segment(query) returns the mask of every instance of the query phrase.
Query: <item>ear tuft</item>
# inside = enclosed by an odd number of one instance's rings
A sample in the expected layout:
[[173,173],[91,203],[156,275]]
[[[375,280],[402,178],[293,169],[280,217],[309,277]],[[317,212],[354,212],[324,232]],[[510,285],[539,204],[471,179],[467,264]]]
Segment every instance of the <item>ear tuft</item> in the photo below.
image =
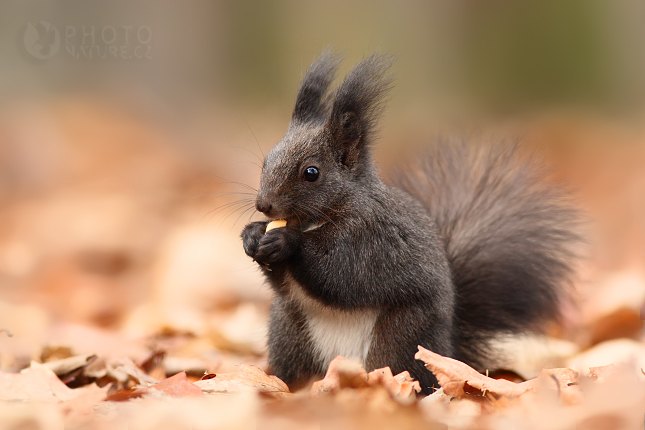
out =
[[374,54],[362,61],[352,69],[336,92],[328,125],[332,134],[336,146],[342,150],[341,161],[347,165],[351,165],[357,161],[360,153],[371,137],[384,106],[385,96],[392,85],[392,77],[389,70],[393,62],[393,57],[378,54]]
[[329,108],[326,94],[335,76],[336,69],[340,63],[340,57],[329,50],[325,50],[310,66],[303,79],[299,89],[291,121],[304,123],[314,121],[321,121],[325,119],[328,113]]

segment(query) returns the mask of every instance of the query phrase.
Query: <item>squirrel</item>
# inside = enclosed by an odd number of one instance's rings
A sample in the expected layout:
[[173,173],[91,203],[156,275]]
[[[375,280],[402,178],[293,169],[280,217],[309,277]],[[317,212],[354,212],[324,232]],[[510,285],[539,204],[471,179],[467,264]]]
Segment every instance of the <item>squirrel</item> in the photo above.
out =
[[[545,184],[540,166],[519,156],[515,145],[490,145],[446,144],[434,146],[414,162],[395,171],[388,184],[380,177],[372,159],[371,146],[385,97],[392,84],[390,57],[375,53],[355,65],[332,95],[329,90],[340,62],[337,56],[326,51],[311,64],[299,88],[287,134],[264,158],[255,206],[268,220],[248,223],[241,233],[245,253],[258,263],[274,293],[268,329],[268,361],[270,370],[294,390],[323,375],[332,359],[339,355],[358,359],[368,371],[388,365],[395,374],[406,370],[420,383],[423,394],[430,394],[438,381],[414,356],[419,345],[444,356],[455,358],[483,372],[494,353],[489,342],[499,335],[545,331],[546,324],[559,320],[573,276],[579,214],[564,192]],[[269,220],[286,220],[287,226],[266,231]]]

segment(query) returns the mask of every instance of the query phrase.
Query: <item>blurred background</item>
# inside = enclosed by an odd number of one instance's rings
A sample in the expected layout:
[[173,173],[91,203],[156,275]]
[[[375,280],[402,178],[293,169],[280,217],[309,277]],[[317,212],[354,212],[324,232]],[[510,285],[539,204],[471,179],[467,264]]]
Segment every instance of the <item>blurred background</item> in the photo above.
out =
[[[220,368],[242,362],[263,364],[264,326],[270,295],[253,263],[244,255],[238,233],[253,216],[246,193],[258,184],[260,159],[285,133],[299,81],[314,57],[327,47],[345,54],[341,75],[363,57],[377,51],[396,55],[395,79],[375,156],[384,171],[442,136],[501,136],[521,139],[553,165],[552,181],[572,189],[588,217],[588,259],[580,269],[578,306],[568,310],[568,327],[554,334],[583,349],[612,338],[641,340],[645,297],[645,5],[641,0],[511,1],[300,2],[296,1],[5,1],[0,2],[0,370],[17,370],[63,346],[70,353],[118,354],[144,358],[153,347],[166,349],[172,356],[200,359],[203,368]],[[191,341],[171,343],[180,335]]]

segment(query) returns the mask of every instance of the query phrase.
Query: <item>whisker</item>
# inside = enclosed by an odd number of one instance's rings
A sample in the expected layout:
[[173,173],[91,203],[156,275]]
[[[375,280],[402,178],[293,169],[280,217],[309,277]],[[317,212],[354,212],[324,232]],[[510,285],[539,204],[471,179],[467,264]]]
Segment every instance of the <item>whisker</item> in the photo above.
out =
[[298,208],[294,207],[293,210],[294,208],[294,213],[298,219],[299,223],[302,224],[302,221],[299,215],[299,213]]
[[334,225],[336,225],[336,223],[326,214],[320,210],[314,207],[309,207],[311,208],[307,208],[311,211],[313,211],[313,214],[317,214],[325,218]]
[[[259,149],[260,149],[263,158],[266,158],[266,156],[263,151],[256,136],[253,131],[249,124],[244,117],[243,115],[242,117],[243,119],[249,129],[255,140]],[[262,163],[262,160],[261,161]]]
[[236,181],[230,180],[214,174],[215,173],[207,172],[211,175],[215,177],[228,183],[234,184],[243,187],[252,191],[257,192],[258,190],[254,188],[247,184]]
[[250,223],[252,218],[257,211],[258,213],[257,208],[256,210],[254,206],[253,210],[254,209],[251,213],[248,219],[247,224]]
[[[227,146],[230,148],[234,148],[243,150],[248,152],[255,156],[260,162],[261,163],[264,161],[254,152],[247,148],[231,145]],[[248,127],[248,122],[247,125]],[[257,138],[256,141],[257,143]],[[254,136],[255,138],[255,135]],[[258,144],[259,146],[259,143]],[[261,166],[260,167],[261,169]]]
[[232,215],[238,211],[242,210],[243,209],[248,205],[253,204],[251,203],[246,203],[234,208],[228,212],[228,213],[222,220],[218,228],[222,226],[226,220],[227,219]]
[[235,162],[239,164],[244,163],[251,164],[258,167],[258,168],[262,169],[262,166],[252,161],[248,161],[243,160]]
[[326,205],[320,203],[316,203],[324,209],[328,210],[334,213],[339,213],[339,211],[338,210]]
[[254,208],[254,206],[250,206],[250,207],[244,210],[237,218],[233,224],[231,228],[231,232],[232,231],[236,224],[242,216],[250,210],[253,210]]
[[[226,211],[221,220],[217,225],[216,229],[219,230],[229,216],[246,207],[249,203],[242,203],[234,206],[230,206]],[[209,219],[213,219],[212,215]]]
[[309,221],[313,221],[313,220],[315,217],[313,213],[309,211],[306,207],[302,206],[301,204],[295,203],[295,204],[294,208],[298,208],[304,216],[306,216]]
[[211,192],[201,193],[187,197],[190,198],[195,198],[208,195],[215,195],[219,196],[224,195],[246,195],[255,196],[256,194],[257,193],[245,192],[241,192],[232,191],[228,192]]
[[220,211],[235,205],[240,204],[248,204],[255,201],[254,200],[254,199],[247,198],[245,199],[241,199],[221,205],[209,211],[203,216],[201,221],[203,221],[206,216],[210,214],[211,214],[211,218]]
[[229,184],[234,184],[245,188],[251,191],[257,192],[257,189],[254,188],[247,184],[240,182],[231,180],[215,174],[208,169],[207,167],[198,165],[195,167],[203,173],[214,177]]
[[299,210],[301,214],[302,214],[308,217],[308,212],[306,212],[304,207],[303,205],[299,203],[294,201],[290,203],[293,204],[294,211],[297,210]]

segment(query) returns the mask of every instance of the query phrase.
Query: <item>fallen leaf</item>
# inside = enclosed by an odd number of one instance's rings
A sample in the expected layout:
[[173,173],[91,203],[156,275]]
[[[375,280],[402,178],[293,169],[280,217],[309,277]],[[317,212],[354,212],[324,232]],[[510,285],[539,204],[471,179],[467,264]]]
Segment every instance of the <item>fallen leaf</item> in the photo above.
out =
[[67,358],[73,357],[74,355],[71,348],[66,346],[54,346],[46,345],[42,350],[40,355],[40,359],[43,363],[52,361],[61,360]]
[[137,366],[145,372],[145,373],[158,380],[163,380],[166,376],[166,372],[164,366],[164,361],[167,354],[166,350],[153,350],[150,355]]
[[617,367],[613,363],[608,365],[595,367],[591,367],[588,375],[598,382],[604,382],[611,376],[617,372]]
[[213,378],[196,381],[194,384],[207,394],[218,393],[229,393],[255,391],[271,397],[281,398],[289,395],[290,393],[286,384],[275,376],[269,376],[259,368],[255,366],[245,365],[239,365],[238,372],[224,373],[219,373]]
[[603,342],[573,357],[567,362],[567,366],[577,371],[582,374],[586,374],[590,368],[612,364],[623,363],[634,363],[641,368],[645,368],[645,344],[629,339],[616,339]]
[[94,417],[94,410],[95,406],[107,398],[108,386],[101,388],[94,384],[92,384],[84,387],[75,389],[83,391],[83,393],[72,399],[66,401],[61,404],[60,407],[68,422],[72,422],[80,424],[92,420]]
[[521,384],[517,384],[504,380],[496,380],[481,374],[467,365],[457,360],[442,356],[419,346],[419,351],[415,354],[415,359],[424,361],[426,368],[434,373],[445,394],[453,397],[460,398],[485,397],[486,393],[491,393],[503,396],[519,397],[527,391],[533,388],[529,385]]
[[94,385],[76,389],[72,389],[66,386],[55,374],[55,373],[43,365],[32,361],[31,366],[19,373],[10,373],[0,372],[0,400],[9,401],[19,401],[64,402],[85,394],[90,391],[94,391],[99,388]]
[[131,388],[145,388],[158,382],[159,381],[148,375],[136,366],[130,358],[111,359],[99,358],[83,369],[83,375],[90,380],[98,381],[96,382],[102,386],[109,384],[113,385],[114,389],[119,390]]
[[578,372],[568,368],[559,368],[557,369],[544,369],[537,378],[524,382],[517,385],[525,385],[531,388],[532,391],[544,390],[551,386],[557,390],[557,397],[563,405],[572,405],[580,403],[582,399],[582,395],[578,383]]
[[[426,367],[434,373],[445,394],[460,399],[483,400],[497,403],[499,397],[512,398],[517,398],[529,392],[543,391],[550,387],[557,390],[557,398],[565,405],[578,404],[581,400],[581,393],[578,384],[578,373],[574,370],[566,368],[548,369],[543,370],[538,377],[521,383],[514,383],[504,379],[494,379],[481,374],[464,363],[457,360],[439,355],[419,346],[419,351],[414,357],[426,363]],[[497,397],[489,397],[490,393]]]
[[334,392],[346,387],[354,388],[363,387],[368,385],[368,377],[367,373],[359,363],[341,356],[337,356],[330,363],[324,378],[314,383],[311,388],[311,394],[315,396],[319,396]]
[[193,383],[189,382],[185,372],[181,372],[166,379],[148,388],[150,390],[157,390],[165,393],[173,397],[179,397],[202,396],[202,390]]
[[393,376],[390,368],[386,366],[385,368],[377,369],[368,374],[368,383],[370,386],[381,385],[385,387],[391,396],[400,402],[406,404],[414,403],[417,393],[421,392],[421,388],[418,381],[414,380],[407,371],[405,371]]
[[606,315],[600,316],[589,324],[590,340],[591,346],[607,340],[619,338],[637,338],[643,328],[644,322],[640,310],[627,307],[622,307]]
[[[158,381],[145,373],[129,358],[124,358],[119,360],[112,360],[107,362],[108,369],[108,374],[118,375],[120,373],[124,374],[136,381],[137,384],[142,385],[155,385]],[[120,374],[118,378],[123,378]]]
[[145,394],[145,389],[129,388],[121,389],[108,396],[106,400],[110,402],[122,402],[137,398],[143,397],[144,392]]
[[107,400],[112,401],[125,401],[137,398],[143,397],[147,394],[150,394],[152,390],[160,392],[170,396],[179,398],[184,397],[189,397],[202,396],[202,390],[187,379],[185,372],[182,372],[165,379],[156,384],[143,388],[132,388],[120,390],[109,396]]
[[73,380],[77,376],[81,374],[85,368],[96,360],[97,356],[93,354],[87,354],[85,355],[76,356],[43,363],[43,366],[51,370],[66,384]]
[[389,367],[374,370],[368,374],[360,364],[339,355],[331,362],[323,379],[314,383],[311,388],[310,393],[312,397],[320,397],[331,393],[340,401],[349,401],[358,397],[371,409],[386,410],[392,411],[401,405],[409,405],[416,402],[416,393],[421,391],[419,383],[411,378],[407,371],[394,376]]
[[204,375],[209,373],[213,373],[218,369],[220,361],[197,358],[193,358],[169,356],[164,361],[165,370],[167,375],[172,375],[184,371],[187,375],[200,378]]
[[447,405],[450,413],[446,423],[451,427],[458,428],[468,428],[473,426],[482,413],[482,406],[480,402],[468,399],[462,399],[462,400],[451,402]]
[[214,373],[206,373],[199,379],[202,380],[206,380],[215,378],[218,375]]

